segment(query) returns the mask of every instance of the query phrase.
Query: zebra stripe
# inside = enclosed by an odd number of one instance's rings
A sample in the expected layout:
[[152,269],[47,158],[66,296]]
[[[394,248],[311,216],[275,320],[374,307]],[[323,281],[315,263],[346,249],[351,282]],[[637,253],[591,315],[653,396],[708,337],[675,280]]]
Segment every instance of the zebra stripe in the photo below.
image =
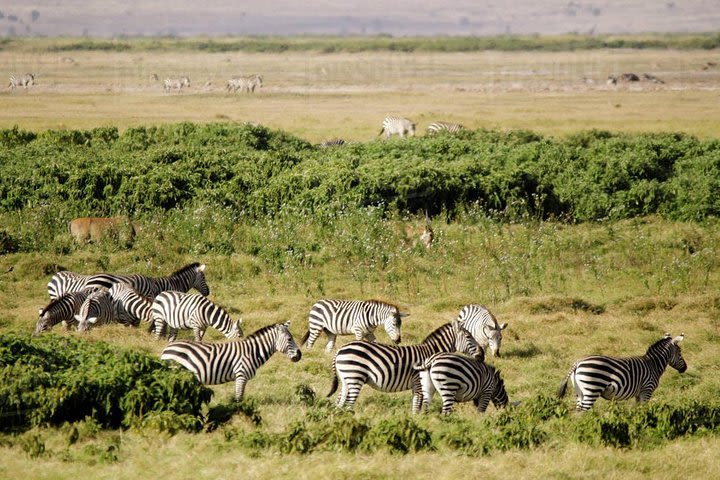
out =
[[9,78],[9,83],[8,88],[13,89],[13,90],[18,87],[22,87],[26,89],[30,86],[35,85],[34,74],[30,73],[22,75],[11,74]]
[[163,82],[163,87],[166,92],[172,90],[176,90],[180,91],[184,87],[190,87],[190,80],[188,76],[184,76],[179,78],[166,78]]
[[420,372],[423,391],[423,409],[427,408],[432,398],[433,393],[436,389],[441,396],[443,405],[442,414],[449,414],[453,411],[454,403],[472,401],[477,409],[481,413],[485,412],[490,401],[498,408],[505,407],[508,403],[508,398],[504,383],[498,371],[493,367],[484,363],[483,358],[472,358],[452,353],[440,353],[429,358],[423,363],[414,367]]
[[571,378],[576,396],[576,409],[583,411],[589,410],[600,396],[608,400],[614,399],[623,400],[634,398],[639,402],[648,401],[659,384],[659,379],[668,365],[682,373],[686,371],[687,365],[682,355],[678,343],[683,340],[685,334],[672,338],[668,333],[663,338],[651,345],[643,356],[620,358],[599,355],[586,357],[576,362],[564,379],[557,393],[558,397],[563,397],[566,391],[568,378]]
[[152,314],[156,336],[160,339],[166,324],[170,329],[170,342],[175,340],[178,329],[193,329],[195,341],[201,342],[207,328],[211,326],[220,331],[228,338],[242,337],[241,318],[234,323],[226,311],[203,296],[198,294],[190,294],[174,291],[166,291],[157,296],[152,305]]
[[443,325],[426,337],[421,344],[406,346],[395,346],[359,341],[350,342],[339,349],[333,361],[333,377],[331,390],[328,397],[334,394],[340,381],[342,387],[336,403],[338,407],[348,406],[352,408],[362,387],[366,383],[375,389],[385,392],[395,392],[413,390],[412,413],[418,412],[422,402],[422,386],[419,374],[413,367],[436,353],[443,352],[459,351],[476,356],[481,351],[476,341],[456,320]]
[[325,148],[330,147],[341,146],[345,144],[346,143],[344,139],[340,138],[334,138],[332,139],[326,140],[320,143],[319,146]]
[[68,292],[79,291],[90,286],[110,289],[116,283],[120,282],[129,284],[141,295],[153,299],[162,291],[172,290],[186,292],[194,288],[207,297],[210,292],[204,273],[206,266],[196,262],[185,266],[166,277],[149,277],[135,274],[131,275],[118,275],[105,273],[89,275],[85,275],[67,271],[62,271],[55,274],[48,283],[48,293],[51,299],[55,299]]
[[507,328],[508,323],[499,324],[494,316],[486,307],[476,304],[471,304],[463,307],[459,313],[457,320],[471,333],[481,347],[485,350],[489,347],[494,357],[500,357],[500,351],[502,339],[502,330]]
[[437,121],[430,124],[427,128],[427,134],[432,135],[440,133],[444,133],[455,134],[465,130],[464,126],[460,124],[441,121]]
[[309,316],[309,328],[300,342],[311,349],[321,332],[325,331],[328,337],[326,351],[331,351],[334,347],[337,335],[346,335],[353,334],[357,340],[365,339],[371,342],[375,341],[374,331],[378,325],[382,324],[392,341],[398,344],[401,340],[401,330],[402,318],[408,316],[408,313],[401,313],[396,305],[376,300],[359,301],[337,300],[324,299],[317,302],[312,306]]
[[415,123],[406,118],[391,116],[386,116],[383,122],[383,127],[378,135],[382,135],[384,133],[388,139],[393,135],[397,135],[400,137],[404,137],[406,133],[414,137],[415,135]]
[[121,323],[130,324],[136,327],[142,321],[152,324],[152,300],[139,294],[134,288],[127,284],[123,283],[115,283],[109,290],[109,294],[114,304],[115,310],[117,313],[118,319]]
[[117,312],[115,304],[110,296],[108,289],[104,288],[100,288],[89,294],[81,306],[79,312],[75,317],[78,323],[76,328],[80,332],[84,332],[94,327],[119,321],[119,316]]
[[82,305],[90,294],[97,289],[89,288],[78,292],[70,292],[52,301],[44,308],[39,311],[39,318],[33,335],[36,336],[45,331],[51,330],[53,326],[64,322],[66,329],[76,324],[76,320],[75,315],[79,313]]
[[235,77],[227,81],[225,89],[231,92],[236,92],[238,91],[246,93],[254,93],[256,88],[262,87],[263,79],[261,75],[254,74],[249,76]]
[[301,359],[302,354],[289,330],[289,322],[282,324],[276,324],[264,327],[254,332],[245,339],[231,342],[210,344],[187,341],[174,342],[165,347],[161,354],[161,359],[174,361],[194,373],[203,384],[212,385],[224,383],[235,380],[235,396],[238,401],[243,397],[246,383],[256,374],[257,369],[265,363],[276,352],[280,352],[288,356],[291,361],[296,362]]

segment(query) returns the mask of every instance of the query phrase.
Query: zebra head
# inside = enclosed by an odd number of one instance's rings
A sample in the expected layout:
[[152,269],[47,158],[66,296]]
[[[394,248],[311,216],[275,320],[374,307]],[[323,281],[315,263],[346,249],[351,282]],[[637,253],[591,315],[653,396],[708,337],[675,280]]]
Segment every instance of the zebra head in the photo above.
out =
[[276,324],[276,328],[277,334],[275,340],[275,346],[276,350],[287,355],[292,362],[296,362],[300,360],[302,356],[301,352],[292,335],[289,330],[290,322],[288,322],[281,324]]
[[485,324],[482,328],[482,332],[494,357],[500,357],[500,350],[502,339],[502,331],[507,327],[508,323],[498,324],[496,321],[491,324]]
[[230,332],[227,336],[227,338],[242,338],[243,336],[243,332],[241,327],[242,319],[243,318],[238,318],[237,322],[233,322]]
[[[680,333],[682,334],[672,339],[669,344],[669,353],[668,364],[675,369],[680,373],[684,373],[687,369],[687,365],[682,355],[680,347],[678,343],[684,339],[684,333]],[[666,334],[664,338],[668,339],[671,338],[670,334]]]
[[477,358],[482,350],[478,343],[474,338],[457,320],[453,320],[452,323],[455,340],[455,350],[472,356]]
[[386,317],[383,321],[384,328],[391,339],[395,344],[399,344],[401,341],[401,332],[402,318],[409,316],[409,313],[401,313],[398,308],[393,306],[392,310],[390,315]]
[[504,382],[500,375],[499,371],[495,370],[493,375],[494,379],[495,388],[492,395],[491,400],[493,404],[496,408],[503,408],[507,406],[509,401],[507,393],[505,389]]
[[206,281],[205,275],[204,273],[206,266],[205,264],[198,264],[195,269],[195,276],[193,280],[192,287],[199,291],[202,295],[207,297],[209,295],[210,291],[209,287]]
[[50,317],[50,313],[47,308],[45,309],[39,309],[39,318],[36,324],[36,327],[33,336],[39,336],[42,332],[50,330],[52,326]]

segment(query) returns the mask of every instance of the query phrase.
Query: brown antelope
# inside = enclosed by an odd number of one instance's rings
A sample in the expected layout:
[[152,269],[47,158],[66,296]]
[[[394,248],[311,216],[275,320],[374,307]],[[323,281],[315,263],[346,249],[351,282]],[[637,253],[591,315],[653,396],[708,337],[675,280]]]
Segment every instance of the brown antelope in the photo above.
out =
[[84,217],[74,219],[69,222],[69,231],[74,240],[78,243],[95,242],[100,242],[108,235],[119,235],[125,232],[129,233],[130,240],[134,239],[138,229],[138,227],[134,222],[130,222],[126,217]]

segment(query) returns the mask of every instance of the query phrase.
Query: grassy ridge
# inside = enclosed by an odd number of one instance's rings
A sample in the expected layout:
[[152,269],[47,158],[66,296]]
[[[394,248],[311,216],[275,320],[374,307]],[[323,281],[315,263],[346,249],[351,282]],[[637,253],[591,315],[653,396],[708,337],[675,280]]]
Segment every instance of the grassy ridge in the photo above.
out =
[[532,35],[417,37],[394,37],[385,35],[365,37],[300,36],[288,37],[255,36],[251,37],[175,38],[156,37],[146,38],[120,38],[109,40],[86,38],[68,38],[36,39],[8,38],[0,41],[0,49],[40,52],[97,51],[131,52],[152,51],[193,51],[216,52],[279,53],[290,51],[331,53],[340,52],[396,51],[401,52],[472,52],[492,50],[501,51],[566,51],[614,48],[651,49],[712,49],[720,47],[720,35],[716,32],[686,34],[598,35],[587,35],[573,34],[544,36]]

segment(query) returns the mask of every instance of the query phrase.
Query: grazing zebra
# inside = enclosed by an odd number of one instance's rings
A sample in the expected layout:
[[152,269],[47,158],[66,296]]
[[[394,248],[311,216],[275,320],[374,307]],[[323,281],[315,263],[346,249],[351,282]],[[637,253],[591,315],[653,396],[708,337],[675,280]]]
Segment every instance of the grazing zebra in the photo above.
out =
[[340,138],[335,138],[327,140],[326,140],[320,143],[319,146],[327,148],[328,147],[342,146],[346,143],[344,139]]
[[13,90],[17,87],[22,87],[26,89],[30,86],[33,86],[35,82],[34,78],[34,74],[28,73],[23,75],[19,75],[11,74],[9,78],[9,83],[8,88],[13,89]]
[[237,77],[228,80],[226,84],[226,90],[232,92],[236,92],[238,91],[248,93],[254,93],[256,88],[262,87],[263,77],[256,74],[247,76]]
[[258,368],[264,364],[275,352],[282,352],[293,362],[300,361],[302,354],[289,330],[289,321],[260,328],[245,339],[224,343],[208,344],[186,341],[175,342],[165,347],[161,354],[161,359],[174,361],[194,373],[203,384],[212,385],[224,383],[235,380],[235,399],[240,400],[243,396],[247,381],[254,377]]
[[421,364],[413,367],[420,372],[423,391],[423,410],[429,406],[434,390],[439,392],[443,402],[442,414],[451,414],[456,402],[472,401],[480,413],[485,412],[490,401],[498,408],[505,407],[508,403],[508,398],[503,381],[498,371],[493,367],[484,363],[482,356],[474,358],[452,353],[439,353],[427,359]]
[[190,80],[188,76],[184,76],[179,78],[166,78],[163,82],[163,87],[166,92],[172,90],[176,90],[180,91],[184,87],[190,87]]
[[396,134],[400,137],[404,137],[406,133],[414,137],[415,135],[415,123],[408,119],[394,116],[388,116],[384,119],[382,128],[379,134],[380,136],[384,132],[388,140],[392,135]]
[[159,294],[152,303],[152,315],[157,339],[161,337],[166,325],[170,328],[170,343],[175,340],[178,329],[193,329],[195,341],[201,342],[207,327],[211,326],[220,331],[228,338],[242,337],[241,318],[234,323],[226,311],[203,296],[198,294],[190,294],[174,291],[166,291]]
[[67,293],[56,299],[51,301],[47,306],[39,311],[39,318],[36,324],[34,335],[35,337],[43,332],[51,330],[53,326],[64,322],[66,329],[76,324],[75,314],[79,314],[81,307],[89,295],[97,289],[92,288],[88,288],[81,291]]
[[460,124],[441,121],[437,121],[430,124],[427,128],[427,135],[432,135],[440,133],[444,133],[455,134],[465,130],[464,126]]
[[129,284],[141,295],[153,299],[162,291],[172,290],[186,292],[194,288],[207,297],[210,293],[204,273],[206,266],[196,262],[185,266],[166,277],[149,277],[135,274],[131,275],[118,275],[105,273],[88,275],[79,274],[68,271],[62,271],[55,274],[48,283],[48,293],[51,299],[55,299],[67,292],[78,291],[90,286],[110,288],[116,283],[120,282]]
[[499,324],[492,313],[483,306],[475,304],[471,304],[463,307],[460,312],[457,319],[473,336],[483,349],[487,349],[488,345],[494,357],[500,357],[500,350],[502,338],[502,330],[507,328],[508,323]]
[[115,283],[109,290],[109,295],[114,303],[118,318],[121,323],[130,324],[137,326],[142,321],[152,325],[152,301],[139,293],[131,286],[125,283]]
[[443,325],[434,331],[419,344],[408,346],[396,346],[360,341],[353,341],[339,348],[333,361],[333,377],[331,390],[327,396],[332,396],[338,387],[338,378],[342,385],[336,404],[340,407],[347,406],[352,408],[362,387],[366,383],[375,389],[386,392],[396,392],[413,390],[412,413],[418,413],[422,402],[422,386],[419,373],[413,367],[436,353],[458,351],[472,355],[478,355],[481,349],[468,331],[461,327],[457,320]]
[[89,294],[81,306],[79,312],[74,316],[78,323],[76,328],[80,332],[85,332],[92,328],[92,327],[120,321],[116,306],[109,294],[109,290],[105,288],[98,288],[97,290]]
[[582,411],[588,411],[600,396],[608,400],[614,399],[623,400],[635,397],[638,402],[648,401],[659,384],[659,380],[665,369],[669,365],[682,373],[686,371],[687,365],[682,355],[678,343],[683,340],[684,334],[673,338],[668,333],[663,338],[652,344],[643,356],[620,358],[605,356],[590,356],[575,362],[556,393],[560,399],[565,395],[568,379],[571,377],[576,397],[576,409]]
[[309,316],[309,327],[300,343],[311,348],[323,330],[329,338],[326,347],[327,352],[333,350],[337,335],[344,335],[353,334],[357,340],[365,339],[371,342],[375,341],[374,331],[378,325],[382,324],[389,336],[397,345],[401,340],[401,328],[402,318],[408,316],[408,313],[401,313],[396,305],[376,300],[359,301],[337,300],[324,299],[317,302],[312,306]]

